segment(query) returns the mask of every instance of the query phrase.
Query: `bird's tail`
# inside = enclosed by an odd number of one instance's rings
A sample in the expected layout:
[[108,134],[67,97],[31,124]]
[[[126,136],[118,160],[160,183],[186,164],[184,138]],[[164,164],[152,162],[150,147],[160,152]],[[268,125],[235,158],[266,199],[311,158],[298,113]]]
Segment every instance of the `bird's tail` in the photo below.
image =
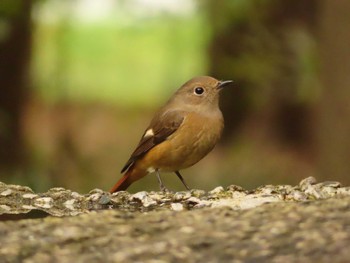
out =
[[126,190],[132,183],[138,180],[147,174],[147,172],[137,169],[133,166],[128,169],[128,170],[123,176],[123,177],[119,179],[119,180],[113,187],[110,191],[110,193],[114,193],[114,192]]

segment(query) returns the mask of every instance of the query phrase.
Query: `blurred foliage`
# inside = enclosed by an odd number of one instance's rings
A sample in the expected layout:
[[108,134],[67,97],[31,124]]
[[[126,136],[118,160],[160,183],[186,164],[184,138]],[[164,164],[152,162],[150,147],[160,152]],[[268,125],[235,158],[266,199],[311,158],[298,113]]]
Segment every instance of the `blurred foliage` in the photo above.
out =
[[36,25],[33,68],[35,86],[46,100],[55,101],[97,101],[113,103],[124,106],[137,105],[149,105],[160,102],[175,88],[174,84],[183,82],[192,76],[202,74],[206,71],[207,65],[206,57],[203,56],[210,33],[206,30],[199,34],[205,23],[203,16],[196,14],[186,17],[179,17],[175,15],[160,15],[154,17],[144,18],[138,18],[131,24],[127,25],[108,20],[89,24],[80,23],[73,20],[68,16],[61,23],[47,24],[40,23]]
[[19,14],[21,9],[21,5],[23,4],[21,0],[2,0],[0,3],[0,17],[4,18],[5,17],[14,16]]
[[222,1],[218,3],[209,0],[208,13],[208,19],[211,23],[213,30],[209,52],[210,60],[210,74],[224,78],[228,78],[233,74],[236,85],[235,93],[230,93],[222,99],[224,115],[232,115],[225,131],[225,138],[232,137],[232,134],[239,135],[250,120],[255,119],[254,122],[261,120],[260,129],[265,129],[266,139],[293,148],[298,147],[300,151],[305,151],[312,143],[312,129],[311,124],[313,104],[318,100],[320,89],[318,78],[317,43],[314,32],[317,2],[313,1],[302,2],[289,0],[283,1],[268,0],[262,1],[253,0],[245,2],[237,1]]
[[[213,39],[218,41],[218,47],[213,46],[212,61],[218,60],[222,63],[219,67],[220,74],[230,76],[233,72],[239,81],[248,82],[248,85],[255,88],[249,91],[249,97],[254,100],[253,106],[260,107],[268,102],[276,90],[276,83],[283,83],[277,89],[288,94],[296,101],[308,103],[316,100],[319,89],[317,74],[318,70],[317,49],[316,40],[313,34],[313,25],[310,20],[314,19],[316,10],[312,9],[308,16],[300,13],[300,9],[310,10],[311,1],[302,6],[301,1],[283,1],[267,0],[261,1],[257,0],[245,1],[235,0],[233,1],[223,1],[219,4],[212,0],[209,11],[209,18],[214,30]],[[286,76],[285,70],[290,70],[293,75]],[[294,9],[287,10],[289,5],[293,5]],[[216,63],[210,65],[215,69]]]
[[19,173],[26,167],[27,163],[26,152],[22,128],[22,116],[29,91],[30,83],[28,76],[28,68],[31,55],[31,22],[30,17],[32,5],[32,0],[25,1],[2,1],[0,7],[0,84],[1,88],[0,105],[0,171],[3,176],[9,177],[8,173]]
[[[6,179],[14,183],[22,182],[38,190],[44,190],[52,186],[62,186],[85,192],[95,187],[106,189],[119,179],[119,171],[137,143],[155,109],[163,103],[177,87],[195,75],[209,74],[221,79],[234,79],[235,87],[224,91],[222,99],[227,133],[224,141],[203,161],[182,173],[191,187],[209,189],[218,184],[238,184],[250,188],[267,183],[297,183],[301,178],[316,174],[315,158],[318,149],[313,139],[318,132],[314,125],[322,90],[317,74],[320,66],[318,30],[319,2],[314,0],[306,1],[249,0],[203,1],[176,0],[168,1],[117,0],[113,1],[61,0],[33,1],[32,13],[32,48],[29,74],[24,70],[16,79],[26,79],[27,74],[31,76],[29,96],[24,96],[20,109],[21,117],[18,121],[19,135],[23,136],[30,162],[24,171],[16,169]],[[2,0],[0,4],[0,42],[10,36],[12,25],[9,18],[18,12],[19,8],[27,0]],[[158,189],[156,178],[152,175],[131,186],[130,191]],[[163,175],[166,186],[175,190],[183,190],[182,185],[174,174]],[[25,69],[27,60],[16,60],[19,56],[14,55],[4,63],[16,63]],[[295,142],[299,135],[301,143],[297,148]],[[289,141],[279,138],[290,136]]]

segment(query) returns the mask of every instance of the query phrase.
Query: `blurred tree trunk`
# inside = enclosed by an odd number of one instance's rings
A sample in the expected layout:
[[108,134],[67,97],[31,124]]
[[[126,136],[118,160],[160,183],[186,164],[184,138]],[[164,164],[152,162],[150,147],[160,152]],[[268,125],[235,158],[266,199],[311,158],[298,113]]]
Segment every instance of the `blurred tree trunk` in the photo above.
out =
[[323,86],[321,100],[319,104],[318,141],[319,167],[324,178],[335,180],[340,180],[345,183],[350,183],[350,32],[350,1],[346,0],[335,1],[329,0],[323,0],[320,15],[320,24],[321,60],[322,64],[321,75],[321,79]]
[[293,0],[277,1],[272,0],[264,1],[217,1],[211,0],[208,7],[210,23],[212,27],[213,35],[209,51],[210,59],[210,73],[214,76],[224,79],[233,79],[235,83],[232,92],[226,92],[222,102],[223,109],[226,120],[226,135],[231,135],[238,131],[249,116],[258,121],[259,129],[267,129],[270,136],[288,145],[303,148],[309,148],[312,128],[310,120],[312,113],[310,102],[310,95],[305,87],[309,85],[304,75],[309,62],[304,63],[303,58],[312,48],[313,34],[316,24],[316,8],[318,4],[316,0],[308,1],[297,1]]
[[0,8],[0,13],[2,20],[2,26],[0,29],[0,82],[1,89],[0,104],[0,169],[16,169],[21,167],[25,162],[25,155],[23,143],[23,136],[21,126],[21,120],[23,108],[27,97],[29,82],[29,69],[28,71],[31,49],[31,21],[30,17],[32,4],[32,0],[14,0],[12,1],[4,1]]

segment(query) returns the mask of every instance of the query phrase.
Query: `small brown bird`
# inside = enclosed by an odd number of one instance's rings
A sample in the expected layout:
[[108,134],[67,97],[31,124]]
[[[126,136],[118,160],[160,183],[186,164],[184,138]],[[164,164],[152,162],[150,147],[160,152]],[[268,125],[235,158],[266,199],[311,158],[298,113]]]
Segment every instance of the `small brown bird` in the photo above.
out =
[[163,191],[167,190],[162,182],[160,176],[160,172],[175,172],[188,191],[189,189],[179,171],[193,165],[199,161],[209,153],[213,149],[221,135],[224,126],[222,113],[219,108],[219,96],[221,89],[233,81],[218,81],[217,79],[207,76],[202,76],[193,78],[180,87],[164,106],[158,110],[143,135],[137,147],[121,171],[124,175],[114,186],[110,191],[111,193],[127,189],[132,183],[140,179],[149,173],[156,172],[160,188]]

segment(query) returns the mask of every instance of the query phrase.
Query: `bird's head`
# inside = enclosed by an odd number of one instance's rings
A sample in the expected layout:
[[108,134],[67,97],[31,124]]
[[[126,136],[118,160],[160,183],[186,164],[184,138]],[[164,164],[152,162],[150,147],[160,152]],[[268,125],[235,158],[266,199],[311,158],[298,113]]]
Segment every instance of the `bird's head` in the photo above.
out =
[[222,88],[227,86],[233,82],[230,80],[224,81],[220,81],[212,77],[208,76],[199,76],[191,79],[181,86],[176,92],[173,97],[174,102],[183,106],[183,107],[190,108],[192,107],[196,109],[203,110],[209,110],[214,109],[218,107],[219,97],[220,92]]

